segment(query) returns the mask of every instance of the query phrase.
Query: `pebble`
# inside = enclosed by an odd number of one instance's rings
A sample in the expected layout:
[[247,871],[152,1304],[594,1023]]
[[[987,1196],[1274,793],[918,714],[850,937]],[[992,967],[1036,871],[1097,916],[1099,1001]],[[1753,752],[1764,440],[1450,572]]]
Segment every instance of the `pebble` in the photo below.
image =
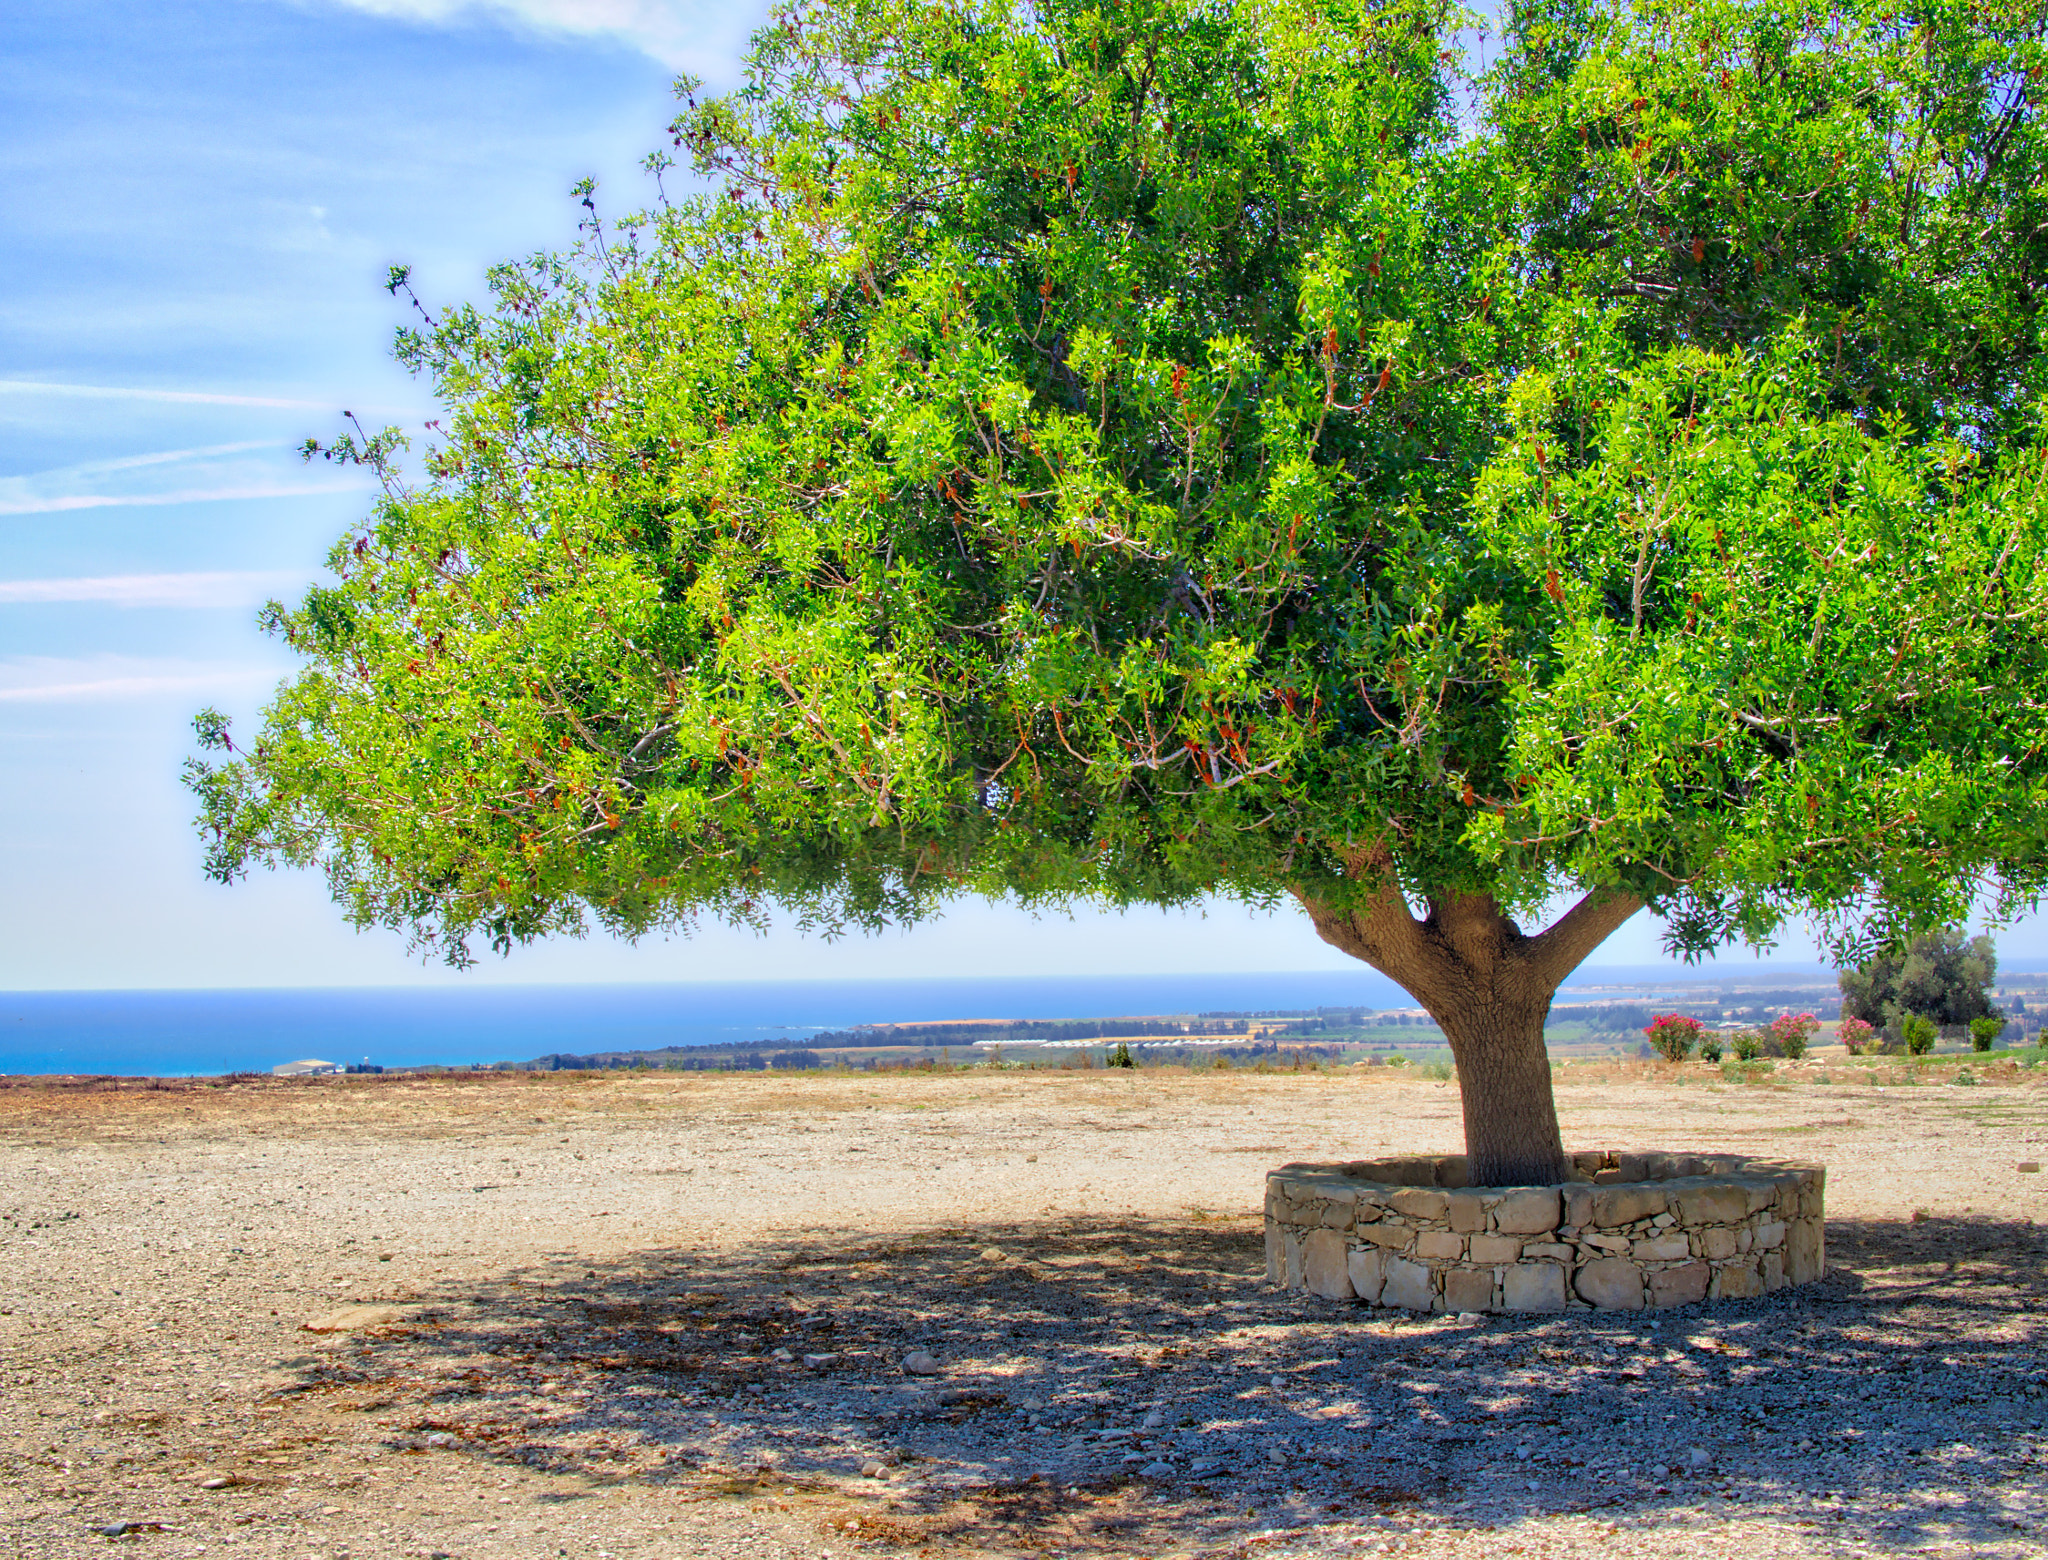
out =
[[1175,1472],[1170,1463],[1162,1461],[1154,1461],[1147,1464],[1138,1470],[1141,1477],[1152,1479],[1169,1477]]
[[875,1479],[881,1478],[886,1470],[883,1463],[875,1459],[868,1459],[862,1463],[860,1472],[865,1477]]
[[1157,1408],[1145,1414],[1142,1423],[1143,1428],[1154,1429],[1162,1427],[1166,1421],[1164,1413]]
[[906,1355],[902,1363],[903,1370],[908,1374],[922,1376],[930,1376],[939,1374],[942,1368],[937,1358],[927,1351],[921,1349],[913,1351]]
[[1695,1446],[1688,1449],[1688,1459],[1690,1466],[1696,1469],[1703,1469],[1712,1465],[1714,1459],[1712,1453],[1703,1447]]
[[1288,1460],[1288,1454],[1283,1448],[1276,1446],[1268,1449],[1268,1460],[1277,1465],[1284,1465]]
[[999,1263],[1006,1260],[1006,1253],[999,1247],[992,1246],[982,1249],[979,1255],[981,1260],[992,1263]]
[[815,1370],[825,1369],[835,1363],[839,1356],[835,1353],[811,1353],[803,1356],[803,1362],[807,1368]]
[[454,1447],[457,1443],[457,1439],[453,1434],[446,1432],[433,1432],[426,1437],[426,1444],[433,1447],[446,1449]]
[[219,1490],[231,1487],[233,1480],[223,1476],[212,1476],[199,1481],[198,1487],[204,1490]]

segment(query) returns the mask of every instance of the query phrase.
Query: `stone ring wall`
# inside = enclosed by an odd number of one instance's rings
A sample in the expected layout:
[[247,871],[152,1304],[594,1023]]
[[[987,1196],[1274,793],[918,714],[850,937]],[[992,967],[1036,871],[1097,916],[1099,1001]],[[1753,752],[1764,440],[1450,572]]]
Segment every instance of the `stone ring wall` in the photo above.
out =
[[1823,1166],[1738,1156],[1597,1152],[1573,1154],[1574,1179],[1554,1186],[1467,1188],[1464,1155],[1285,1166],[1267,1175],[1265,1229],[1268,1281],[1333,1299],[1355,1299],[1414,1310],[1535,1312],[1582,1308],[1634,1310],[1749,1296],[1818,1279],[1824,1272]]

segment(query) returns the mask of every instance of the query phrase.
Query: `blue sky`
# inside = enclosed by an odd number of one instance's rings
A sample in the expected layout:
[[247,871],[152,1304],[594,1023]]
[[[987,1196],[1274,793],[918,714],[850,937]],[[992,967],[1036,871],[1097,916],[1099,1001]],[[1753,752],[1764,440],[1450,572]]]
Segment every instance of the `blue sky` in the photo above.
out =
[[[379,286],[389,264],[411,264],[421,294],[438,303],[479,295],[485,266],[571,237],[573,181],[593,174],[614,210],[640,199],[639,157],[659,143],[676,69],[726,82],[760,6],[674,0],[10,0],[0,13],[0,988],[392,983],[451,978],[409,960],[396,937],[350,933],[311,879],[271,876],[226,890],[202,881],[178,774],[194,709],[215,702],[249,722],[288,661],[251,626],[256,604],[300,589],[366,499],[345,473],[298,462],[294,445],[338,430],[341,411],[416,427],[433,409],[386,355],[399,310]],[[911,933],[837,944],[725,933],[628,949],[595,941],[528,949],[466,980],[633,980],[1348,968],[1296,915],[1097,916],[1044,920],[973,906]],[[1602,964],[1655,962],[1658,928],[1642,919],[1597,956]],[[2010,953],[2033,954],[2048,942],[2033,925],[2005,940]],[[1813,957],[1797,939],[1775,957]]]

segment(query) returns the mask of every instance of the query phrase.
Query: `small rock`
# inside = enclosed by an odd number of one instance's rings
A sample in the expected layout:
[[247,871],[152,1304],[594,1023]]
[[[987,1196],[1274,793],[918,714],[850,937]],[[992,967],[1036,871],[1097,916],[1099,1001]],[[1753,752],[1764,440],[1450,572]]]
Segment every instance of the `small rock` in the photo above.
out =
[[2041,1165],[2039,1161],[2022,1161],[2017,1163],[2017,1173],[2030,1174],[2040,1173]]
[[884,1464],[877,1459],[868,1459],[861,1464],[861,1472],[862,1476],[873,1479],[878,1479],[882,1477],[885,1471]]
[[445,1449],[455,1447],[458,1439],[450,1432],[440,1431],[429,1434],[426,1438],[426,1444],[433,1447]]
[[301,1330],[322,1334],[357,1330],[407,1320],[409,1313],[401,1307],[358,1304],[344,1307],[304,1322]]
[[1688,1461],[1691,1467],[1697,1469],[1703,1469],[1711,1466],[1714,1460],[1711,1452],[1703,1447],[1695,1446],[1688,1449]]
[[1285,1379],[1281,1376],[1276,1374],[1270,1378],[1270,1384],[1271,1388],[1277,1391],[1285,1388]]
[[1006,1261],[1006,1253],[999,1247],[991,1246],[983,1249],[979,1254],[981,1260],[992,1263],[1000,1263]]
[[1175,1472],[1170,1463],[1162,1461],[1154,1461],[1147,1464],[1138,1470],[1140,1478],[1155,1479],[1170,1477]]
[[1156,1429],[1162,1427],[1166,1421],[1164,1413],[1157,1408],[1145,1414],[1142,1423],[1143,1428],[1150,1429]]
[[902,1363],[903,1370],[908,1374],[920,1376],[931,1376],[939,1374],[942,1368],[937,1358],[927,1351],[920,1349],[913,1351],[906,1355]]
[[1284,1465],[1288,1460],[1288,1454],[1284,1448],[1276,1446],[1268,1448],[1268,1460],[1277,1465]]
[[803,1362],[807,1368],[814,1370],[821,1370],[827,1368],[836,1362],[839,1357],[837,1353],[812,1353],[803,1356]]
[[796,1357],[789,1349],[780,1347],[773,1351],[772,1358],[781,1363],[793,1363]]
[[230,1478],[223,1476],[212,1476],[201,1480],[198,1484],[199,1489],[211,1491],[219,1490],[231,1487],[234,1481]]
[[1669,1471],[1668,1466],[1661,1464],[1651,1466],[1650,1473],[1653,1479],[1662,1480],[1668,1476]]

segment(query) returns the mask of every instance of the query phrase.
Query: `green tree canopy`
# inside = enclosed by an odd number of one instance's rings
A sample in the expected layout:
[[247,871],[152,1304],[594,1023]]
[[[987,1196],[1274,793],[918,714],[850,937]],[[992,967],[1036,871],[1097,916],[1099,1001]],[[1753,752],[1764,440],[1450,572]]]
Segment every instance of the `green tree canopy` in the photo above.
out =
[[1990,999],[1997,972],[1996,951],[1989,936],[1966,937],[1962,928],[1949,925],[1921,935],[1906,946],[1882,949],[1859,967],[1843,971],[1838,978],[1844,1016],[1862,1019],[1897,1040],[1902,1036],[1905,1018],[1920,1015],[1943,1027],[1962,1027],[1978,1019],[1998,1015]]
[[[2044,881],[2042,287],[2048,180],[2033,81],[2043,59],[2038,7],[2000,1],[1543,3],[1517,9],[1495,65],[1470,75],[1460,12],[1435,0],[791,3],[757,37],[738,91],[686,102],[672,133],[698,191],[609,226],[591,209],[574,248],[493,271],[489,307],[426,311],[397,347],[446,405],[415,486],[387,435],[321,452],[378,466],[388,497],[332,554],[333,579],[268,621],[305,659],[249,747],[192,769],[216,877],[264,863],[319,866],[356,923],[407,928],[451,958],[585,924],[626,934],[785,910],[824,930],[909,921],[964,893],[1042,904],[1302,900],[1323,937],[1396,976],[1437,1015],[1458,1054],[1475,1176],[1546,1180],[1562,1166],[1540,1031],[1556,982],[1644,904],[1691,953],[1812,915],[1857,949],[1966,912],[2032,904]],[[1525,937],[1514,919],[1578,898],[1549,932]]]

